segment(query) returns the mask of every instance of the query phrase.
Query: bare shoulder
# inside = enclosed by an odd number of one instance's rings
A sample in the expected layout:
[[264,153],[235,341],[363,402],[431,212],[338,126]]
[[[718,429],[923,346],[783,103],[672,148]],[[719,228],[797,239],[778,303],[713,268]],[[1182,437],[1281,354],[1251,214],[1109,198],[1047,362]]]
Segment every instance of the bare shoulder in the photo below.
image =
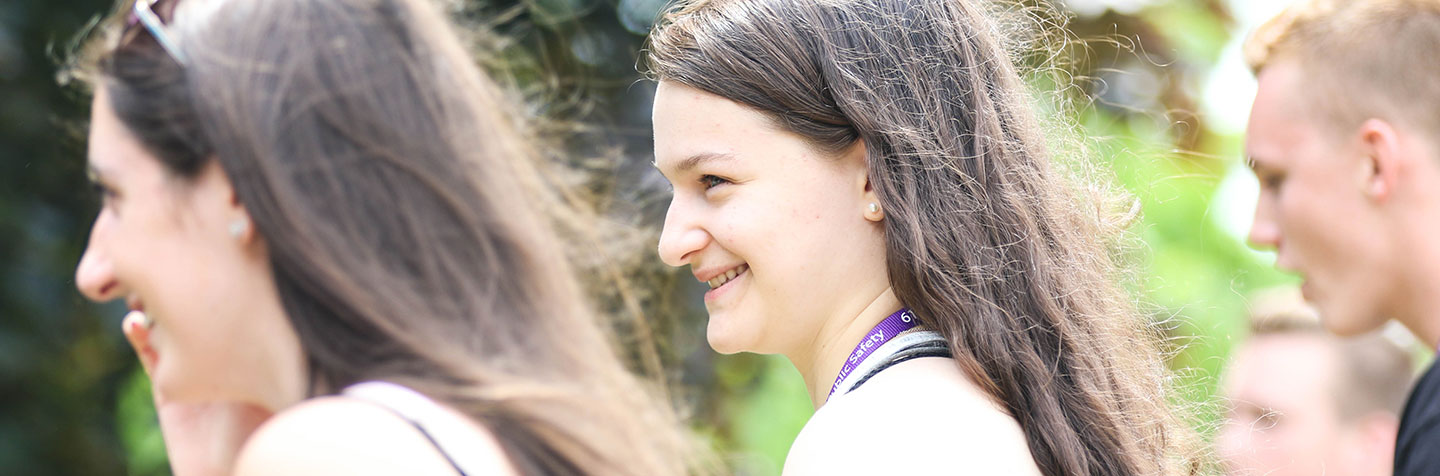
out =
[[827,404],[816,412],[793,444],[785,463],[784,473],[788,476],[816,474],[857,474],[864,470],[886,474],[922,474],[940,469],[964,469],[967,474],[1039,475],[1019,423],[963,375],[950,359],[922,358],[898,364],[877,375],[860,388]]
[[[250,437],[238,457],[234,474],[238,476],[335,474],[370,475],[412,474],[419,475],[455,475],[456,471],[442,453],[414,426],[389,410],[364,401],[340,397],[321,397],[300,403],[271,418]],[[480,461],[493,462],[493,474],[513,474],[513,470],[497,443],[487,448],[474,448]],[[476,431],[485,432],[483,440],[494,443],[494,438],[478,425]]]

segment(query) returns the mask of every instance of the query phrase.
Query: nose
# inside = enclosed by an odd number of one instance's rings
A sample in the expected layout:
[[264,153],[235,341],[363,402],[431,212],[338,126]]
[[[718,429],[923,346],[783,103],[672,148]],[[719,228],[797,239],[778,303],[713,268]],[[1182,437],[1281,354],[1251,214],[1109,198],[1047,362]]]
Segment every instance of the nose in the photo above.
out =
[[120,297],[120,293],[118,282],[115,278],[113,266],[109,257],[97,245],[97,238],[101,231],[99,218],[95,226],[92,230],[91,236],[84,253],[77,267],[75,279],[78,290],[88,298],[98,302],[108,301]]
[[1254,218],[1247,239],[1253,247],[1259,249],[1279,249],[1281,238],[1281,231],[1275,218],[1272,204],[1270,199],[1262,194],[1261,198],[1257,202]]
[[1228,418],[1223,424],[1219,433],[1216,438],[1216,445],[1217,455],[1223,464],[1233,470],[1244,467],[1245,454],[1250,443],[1250,437],[1248,427]]
[[689,264],[691,258],[694,253],[703,249],[709,244],[711,237],[700,225],[694,212],[686,208],[680,199],[673,199],[667,212],[659,243],[659,253],[662,261],[671,266],[677,267]]

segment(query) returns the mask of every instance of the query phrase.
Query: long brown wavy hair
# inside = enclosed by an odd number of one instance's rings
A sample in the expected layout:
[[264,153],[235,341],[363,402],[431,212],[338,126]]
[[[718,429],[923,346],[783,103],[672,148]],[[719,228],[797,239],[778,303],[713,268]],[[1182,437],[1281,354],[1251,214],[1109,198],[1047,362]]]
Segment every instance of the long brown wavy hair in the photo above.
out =
[[104,89],[120,119],[181,184],[214,160],[222,167],[265,242],[284,309],[301,342],[314,396],[330,394],[358,381],[387,380],[410,386],[469,415],[496,435],[512,463],[524,474],[681,474],[687,471],[688,444],[669,407],[626,370],[581,293],[548,217],[559,216],[562,201],[548,183],[511,98],[479,70],[442,14],[425,0],[186,0],[158,5],[186,60],[182,65],[138,26],[124,24],[131,2],[125,1],[94,33],[71,71],[92,87]]
[[1054,163],[1031,107],[1032,96],[1002,44],[1004,32],[990,16],[1002,10],[990,2],[943,0],[699,0],[678,5],[665,16],[649,37],[648,63],[653,77],[706,91],[761,111],[781,129],[798,134],[823,151],[839,151],[862,139],[867,149],[868,171],[883,209],[888,277],[898,297],[927,326],[947,337],[957,365],[1019,421],[1037,465],[1045,475],[1151,475],[1194,471],[1195,435],[1170,409],[1169,375],[1157,351],[1156,334],[1121,283],[1124,270],[1109,246],[1119,226],[1090,201],[1094,194]]

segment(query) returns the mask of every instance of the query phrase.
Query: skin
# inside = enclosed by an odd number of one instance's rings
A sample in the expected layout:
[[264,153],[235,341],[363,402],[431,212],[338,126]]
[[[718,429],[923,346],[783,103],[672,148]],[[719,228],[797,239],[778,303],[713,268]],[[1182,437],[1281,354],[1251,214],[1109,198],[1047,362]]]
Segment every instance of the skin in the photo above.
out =
[[1405,125],[1378,119],[1367,119],[1354,128],[1327,123],[1309,104],[1303,70],[1294,62],[1278,61],[1262,70],[1247,132],[1246,153],[1262,188],[1249,238],[1257,247],[1275,249],[1278,267],[1303,276],[1305,297],[1320,311],[1325,328],[1340,335],[1355,335],[1376,329],[1388,319],[1397,319],[1433,348],[1440,339],[1440,323],[1432,316],[1440,291],[1440,247],[1432,240],[1440,231],[1440,174],[1432,140]]
[[[409,423],[374,405],[336,397],[306,400],[307,380],[299,341],[280,303],[263,238],[250,227],[235,237],[230,224],[250,220],[218,162],[211,160],[193,181],[176,178],[129,132],[110,107],[104,88],[98,88],[92,107],[89,153],[91,171],[105,198],[75,276],[79,290],[94,301],[125,300],[132,311],[121,325],[152,381],[153,392],[174,473],[180,476],[246,474],[455,474],[445,461]],[[499,475],[513,472],[489,432],[471,423],[472,435],[486,444],[477,450]],[[405,471],[396,471],[397,461],[406,464]],[[147,316],[153,325],[141,325]]]
[[[902,306],[889,285],[884,261],[883,210],[872,212],[867,205],[878,202],[869,181],[863,142],[837,154],[818,151],[797,135],[775,128],[764,115],[727,99],[665,80],[657,88],[654,110],[656,166],[675,188],[658,248],[661,258],[671,266],[688,266],[701,283],[731,269],[748,269],[704,296],[709,318],[706,339],[721,353],[752,352],[785,355],[802,374],[817,412],[795,443],[786,461],[786,474],[829,474],[882,464],[881,453],[870,450],[906,440],[924,440],[936,451],[908,450],[905,464],[920,468],[960,463],[972,468],[1003,470],[1005,474],[1033,474],[1034,465],[1017,424],[958,370],[950,359],[925,358],[909,361],[891,368],[839,402],[827,404],[828,394],[844,359],[871,328]],[[925,418],[876,419],[876,414],[891,414],[896,400],[924,410]],[[862,426],[877,429],[868,432],[842,431]]]
[[[869,186],[862,146],[834,158],[813,150],[800,137],[774,129],[762,115],[723,98],[664,81],[657,91],[654,115],[657,167],[672,183],[674,192],[660,240],[659,254],[669,266],[688,266],[701,282],[744,264],[749,270],[721,288],[708,291],[704,301],[710,316],[706,338],[719,353],[751,352],[783,354],[804,374],[812,395],[827,395],[842,356],[848,354],[864,333],[901,306],[892,294],[884,269],[884,247],[879,214],[867,218],[867,204],[878,202]],[[686,160],[709,157],[687,168]]]
[[[95,302],[123,299],[132,310],[143,310],[155,324],[145,335],[148,345],[140,350],[148,359],[159,399],[183,403],[227,399],[239,401],[273,411],[291,405],[303,396],[305,388],[298,339],[283,315],[262,242],[251,230],[239,238],[230,236],[230,223],[249,220],[217,163],[210,162],[193,181],[184,182],[170,175],[136,140],[113,113],[103,91],[94,100],[89,145],[90,167],[105,197],[76,276],[78,289]],[[251,371],[227,376],[240,362]]]
[[1342,419],[1335,396],[1342,384],[1335,379],[1339,368],[1333,340],[1327,336],[1296,334],[1258,337],[1241,348],[1227,370],[1222,383],[1222,392],[1230,406],[1225,423],[1217,437],[1217,449],[1229,474],[1285,476],[1294,475],[1378,476],[1390,474],[1398,422],[1395,416],[1381,412],[1349,419]]

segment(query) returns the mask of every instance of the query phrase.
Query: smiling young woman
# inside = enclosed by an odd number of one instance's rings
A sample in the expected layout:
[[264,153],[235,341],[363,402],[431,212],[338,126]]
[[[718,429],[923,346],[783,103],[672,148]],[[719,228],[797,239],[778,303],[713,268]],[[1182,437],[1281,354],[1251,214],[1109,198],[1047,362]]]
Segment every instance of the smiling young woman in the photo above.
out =
[[123,299],[133,310],[125,329],[151,376],[176,474],[680,474],[686,470],[683,436],[671,413],[626,372],[582,298],[544,215],[553,202],[541,189],[534,158],[501,91],[475,65],[435,7],[424,0],[141,0],[106,23],[76,71],[94,88],[89,164],[104,200],[76,277],[81,291],[96,301]]
[[1193,471],[1192,434],[1169,409],[1166,375],[1150,329],[1116,279],[1121,272],[1104,245],[1114,226],[1081,199],[1085,197],[1052,163],[1028,104],[1027,91],[998,38],[999,29],[976,2],[946,0],[698,0],[684,3],[659,23],[650,38],[649,63],[659,84],[654,105],[656,166],[675,185],[658,252],[670,266],[689,266],[697,279],[707,283],[708,341],[717,352],[783,353],[803,375],[817,411],[795,442],[785,463],[786,474],[934,474],[1154,475]]

